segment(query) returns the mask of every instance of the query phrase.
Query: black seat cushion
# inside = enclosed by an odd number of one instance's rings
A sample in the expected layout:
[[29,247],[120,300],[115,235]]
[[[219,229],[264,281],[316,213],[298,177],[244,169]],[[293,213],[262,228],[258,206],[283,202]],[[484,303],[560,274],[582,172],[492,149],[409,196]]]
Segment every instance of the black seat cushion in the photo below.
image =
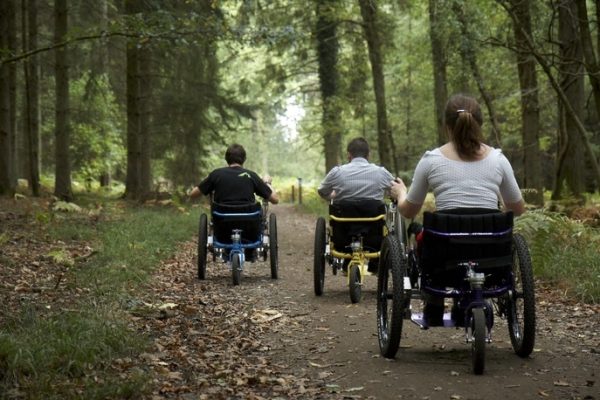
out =
[[231,235],[233,229],[242,229],[242,243],[251,243],[259,241],[262,232],[261,228],[262,216],[261,214],[249,216],[236,216],[226,217],[214,214],[216,212],[224,214],[241,214],[252,213],[262,210],[261,205],[257,203],[253,204],[241,204],[243,205],[232,204],[212,203],[211,208],[213,227],[213,233],[214,237],[219,243],[232,244]]
[[[332,239],[336,250],[342,252],[350,252],[348,248],[351,242],[353,237],[363,236],[363,249],[370,251],[379,251],[383,238],[383,229],[385,222],[383,219],[370,222],[341,222],[330,219],[330,225],[332,229]],[[337,217],[352,218],[365,218],[376,217],[386,213],[385,204],[378,200],[359,200],[355,201],[345,201],[334,203],[329,206],[329,214]]]
[[475,270],[486,274],[485,286],[490,287],[504,284],[512,264],[512,242],[513,212],[504,213],[497,210],[481,209],[459,209],[453,210],[424,213],[423,225],[424,231],[420,251],[420,264],[423,275],[427,282],[434,286],[441,286],[458,287],[464,284],[465,268],[458,264],[471,261],[478,264]]

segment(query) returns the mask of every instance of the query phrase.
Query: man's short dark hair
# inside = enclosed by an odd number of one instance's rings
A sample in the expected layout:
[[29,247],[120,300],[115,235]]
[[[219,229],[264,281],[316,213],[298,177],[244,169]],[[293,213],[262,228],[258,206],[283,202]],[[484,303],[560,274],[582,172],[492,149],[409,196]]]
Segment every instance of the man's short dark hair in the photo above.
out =
[[226,151],[225,155],[225,159],[228,165],[235,164],[233,163],[243,165],[246,159],[246,152],[243,146],[239,144],[235,143],[229,146]]
[[369,146],[367,141],[363,137],[359,137],[350,141],[347,146],[347,151],[353,158],[358,157],[368,158],[369,154]]

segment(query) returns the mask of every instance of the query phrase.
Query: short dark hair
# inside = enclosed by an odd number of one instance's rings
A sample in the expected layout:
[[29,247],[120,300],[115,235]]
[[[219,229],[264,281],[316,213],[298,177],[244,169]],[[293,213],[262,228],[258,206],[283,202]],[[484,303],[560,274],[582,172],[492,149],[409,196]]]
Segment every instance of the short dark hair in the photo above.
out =
[[227,149],[225,155],[225,159],[228,165],[236,163],[242,165],[243,165],[246,159],[246,152],[243,146],[239,144],[235,143],[230,145]]
[[347,146],[347,152],[353,157],[359,157],[368,158],[369,154],[369,146],[367,140],[361,137],[352,139]]

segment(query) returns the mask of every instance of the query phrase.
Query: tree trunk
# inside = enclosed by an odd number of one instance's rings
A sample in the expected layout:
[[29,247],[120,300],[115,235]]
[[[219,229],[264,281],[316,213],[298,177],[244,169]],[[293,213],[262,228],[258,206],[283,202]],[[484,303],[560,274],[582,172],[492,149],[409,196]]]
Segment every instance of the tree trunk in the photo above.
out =
[[557,94],[566,114],[570,117],[576,126],[579,139],[584,145],[585,151],[592,166],[594,178],[599,189],[600,187],[600,166],[596,158],[591,144],[587,136],[587,132],[585,127],[578,116],[576,111],[569,101],[567,96],[559,83],[555,78],[549,63],[546,60],[537,50],[531,36],[526,34],[526,32],[520,24],[513,10],[507,6],[504,0],[497,0],[500,5],[508,12],[512,19],[523,35],[530,53],[537,61],[542,68],[548,80]]
[[[17,173],[18,158],[17,147],[17,63],[12,62],[8,66],[9,70],[8,74],[9,80],[9,102],[10,106],[9,117],[9,121],[11,141],[11,156],[12,173],[10,178],[14,180],[19,177]],[[16,21],[16,0],[6,0],[8,19],[8,52],[14,56],[17,51],[17,39],[16,34],[17,30]]]
[[[70,143],[69,98],[69,91],[68,58],[67,46],[63,46],[55,49],[55,80],[56,84],[55,137],[55,161],[56,165],[55,172],[55,196],[62,200],[69,201],[73,198],[71,179],[71,172],[69,148]],[[67,0],[55,0],[55,43],[59,43],[65,40],[68,27]]]
[[524,189],[534,189],[525,191],[525,201],[543,207],[543,186],[539,142],[539,106],[538,95],[539,91],[537,79],[535,60],[527,49],[526,36],[531,38],[532,32],[529,4],[520,0],[509,0],[518,21],[514,22],[513,28],[517,50],[516,58],[520,85],[521,99],[522,132],[523,150],[523,162],[524,168],[523,185]]
[[377,10],[376,0],[359,0],[365,35],[368,47],[369,57],[371,66],[377,114],[377,128],[378,148],[380,163],[390,171],[396,171],[399,169],[394,164],[392,154],[396,153],[392,149],[391,131],[388,124],[387,116],[385,92],[385,82],[383,70],[383,62],[382,47],[378,22]]
[[[98,64],[99,74],[106,74],[108,77],[109,57],[109,47],[108,43],[100,45],[100,61]],[[100,18],[101,20],[101,29],[107,32],[109,23],[108,8],[108,0],[100,0],[98,6],[100,10],[101,14]],[[111,181],[111,176],[112,172],[109,167],[104,170],[99,175],[98,179],[101,187],[106,187],[110,185]]]
[[339,89],[338,55],[339,46],[336,31],[335,6],[338,2],[334,0],[317,0],[317,22],[316,29],[319,77],[323,111],[322,118],[326,172],[340,163],[342,122],[338,96]]
[[151,87],[151,54],[149,46],[143,46],[139,51],[139,84],[140,130],[139,134],[140,150],[140,194],[141,198],[146,198],[152,191],[151,149],[151,96],[152,92]]
[[[40,87],[39,83],[40,71],[38,55],[33,55],[24,60],[25,88],[25,99],[24,132],[24,140],[27,145],[25,156],[27,163],[26,169],[28,178],[32,193],[36,197],[40,195],[41,146],[40,133],[41,118],[40,101]],[[24,49],[31,50],[38,48],[37,4],[37,0],[27,0],[27,6],[22,8],[27,17],[23,16],[23,33]],[[27,39],[27,44],[25,44],[25,36]],[[27,26],[27,32],[24,31]]]
[[[10,128],[10,110],[11,106],[10,102],[9,65],[5,63],[0,65],[0,195],[11,195],[14,190],[14,185],[12,177],[12,140]],[[9,34],[8,34],[9,20],[8,5],[6,1],[0,1],[0,48],[4,49],[9,47]]]
[[[140,128],[139,81],[139,52],[137,46],[138,44],[136,39],[132,39],[128,41],[126,54],[127,64],[127,81],[126,85],[127,109],[127,170],[125,194],[125,198],[136,200],[140,198],[141,186],[141,152],[139,136]],[[125,5],[125,10],[128,15],[137,13],[136,0],[126,0]]]
[[[557,3],[559,20],[559,30],[560,58],[559,75],[560,85],[569,103],[575,111],[577,119],[582,120],[585,101],[582,61],[583,56],[578,31],[577,12],[576,5],[569,0],[563,0]],[[557,172],[556,176],[564,179],[568,187],[574,196],[581,197],[584,185],[585,157],[582,143],[577,131],[576,120],[570,115],[562,112],[558,115],[564,116],[564,127],[567,139],[563,144],[564,148],[558,150],[565,153],[565,162],[556,166],[563,169]],[[558,198],[563,180],[559,179],[555,184],[554,198]]]
[[441,145],[447,142],[447,136],[444,125],[444,117],[445,107],[448,96],[446,83],[447,81],[446,68],[447,62],[445,50],[445,46],[443,42],[443,33],[441,29],[440,14],[440,0],[429,0],[430,34],[434,80],[434,96],[436,119],[436,123],[438,135],[438,144]]
[[[594,45],[591,34],[586,4],[586,0],[576,0],[577,8],[577,12],[579,23],[580,39],[585,61],[585,66],[590,82],[596,108],[595,107],[597,119],[600,118],[600,66],[597,61],[596,55],[594,49]],[[600,8],[600,7],[597,3],[595,8]]]

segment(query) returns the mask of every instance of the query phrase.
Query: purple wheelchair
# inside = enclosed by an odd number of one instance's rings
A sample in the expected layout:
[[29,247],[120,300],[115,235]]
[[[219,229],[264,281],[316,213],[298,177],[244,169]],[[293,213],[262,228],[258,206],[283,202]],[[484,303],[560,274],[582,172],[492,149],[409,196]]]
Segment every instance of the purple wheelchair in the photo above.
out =
[[[381,354],[387,358],[395,358],[400,344],[404,319],[410,320],[421,328],[443,327],[464,328],[466,343],[471,345],[472,368],[476,375],[484,372],[486,343],[491,343],[495,315],[506,320],[512,347],[517,355],[524,358],[531,354],[535,343],[536,317],[533,272],[527,243],[521,235],[513,232],[513,213],[485,209],[460,209],[448,211],[424,212],[423,227],[416,232],[413,224],[407,229],[405,220],[397,214],[394,232],[385,238],[381,250],[377,294],[377,315],[378,337]],[[414,311],[410,302],[414,299],[427,301],[422,313]],[[449,312],[445,312],[445,300],[451,303]]]

